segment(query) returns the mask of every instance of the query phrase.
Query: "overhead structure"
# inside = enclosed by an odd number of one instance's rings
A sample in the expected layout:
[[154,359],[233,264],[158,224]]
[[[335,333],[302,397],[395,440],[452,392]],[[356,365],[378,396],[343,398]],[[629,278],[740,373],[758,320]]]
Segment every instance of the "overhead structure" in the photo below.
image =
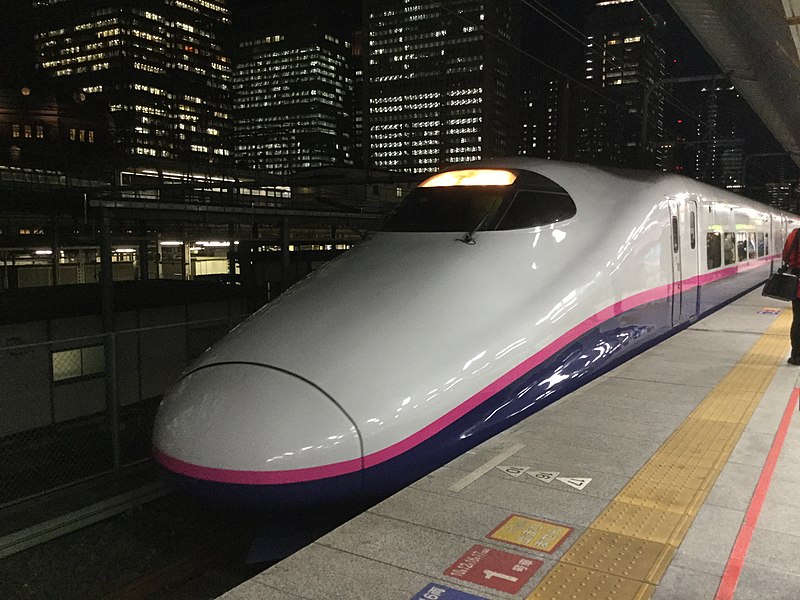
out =
[[670,4],[745,99],[796,163],[800,166],[800,0],[669,0]]

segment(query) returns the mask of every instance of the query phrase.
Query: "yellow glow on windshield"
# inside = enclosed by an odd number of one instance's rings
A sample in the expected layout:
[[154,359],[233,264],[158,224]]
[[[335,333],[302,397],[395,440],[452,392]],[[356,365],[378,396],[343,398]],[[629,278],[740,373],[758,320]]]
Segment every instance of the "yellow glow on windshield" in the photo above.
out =
[[505,170],[491,169],[470,169],[444,172],[433,176],[421,183],[419,187],[439,187],[462,186],[507,186],[513,184],[517,177],[514,173]]

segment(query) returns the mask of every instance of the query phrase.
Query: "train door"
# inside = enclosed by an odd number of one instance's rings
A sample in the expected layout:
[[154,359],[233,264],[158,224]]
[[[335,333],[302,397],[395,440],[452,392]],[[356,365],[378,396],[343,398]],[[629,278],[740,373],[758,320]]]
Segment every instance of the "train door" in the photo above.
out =
[[[775,254],[775,250],[778,246],[782,237],[781,234],[781,229],[785,227],[782,217],[777,217],[773,215],[769,215],[769,221],[768,236],[765,243],[766,247],[766,256],[772,256]],[[773,273],[775,269],[775,260],[770,258],[770,273]]]
[[700,263],[698,227],[698,205],[696,199],[690,199],[682,202],[675,199],[670,199],[671,236],[673,269],[673,293],[672,316],[673,324],[696,319],[699,305],[699,285]]

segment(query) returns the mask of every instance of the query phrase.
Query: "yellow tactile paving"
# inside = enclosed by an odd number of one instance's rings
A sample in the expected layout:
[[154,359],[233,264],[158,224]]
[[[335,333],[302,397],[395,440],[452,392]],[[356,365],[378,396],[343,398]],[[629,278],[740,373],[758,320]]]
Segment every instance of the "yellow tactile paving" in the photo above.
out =
[[581,600],[589,598],[601,600],[621,598],[635,600],[645,600],[651,597],[655,587],[649,584],[632,579],[617,576],[564,563],[558,563],[539,584],[527,598],[527,600]]
[[706,498],[702,490],[643,480],[635,480],[618,494],[617,499],[624,503],[643,506],[649,508],[682,514],[693,510]]
[[595,529],[632,537],[648,541],[665,544],[670,543],[674,536],[674,532],[678,529],[685,513],[676,513],[628,503],[614,499],[595,521],[591,524],[590,529]]
[[[672,546],[608,532],[589,529],[573,545],[563,558],[562,562],[631,579],[654,584],[658,582],[666,569],[676,549]],[[613,548],[613,552],[608,552],[608,548]]]
[[784,310],[739,362],[673,433],[564,555],[526,599],[533,600],[564,598],[605,598],[617,600],[643,600],[650,597],[735,446],[788,350],[791,312]]

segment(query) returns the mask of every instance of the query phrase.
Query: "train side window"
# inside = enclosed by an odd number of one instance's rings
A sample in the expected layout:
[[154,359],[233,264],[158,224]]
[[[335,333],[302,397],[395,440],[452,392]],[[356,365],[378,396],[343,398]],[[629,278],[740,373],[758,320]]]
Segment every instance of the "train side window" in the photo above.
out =
[[720,232],[707,232],[707,269],[714,269],[720,267],[722,263],[722,237]]
[[737,261],[739,262],[746,261],[748,256],[747,247],[747,234],[743,232],[737,232],[736,235]]
[[736,263],[736,242],[734,233],[724,233],[724,241],[723,245],[724,261],[725,265],[730,265]]
[[511,230],[546,225],[566,220],[575,216],[577,209],[572,199],[565,191],[540,189],[523,189],[516,194],[511,204],[497,227],[498,230]]
[[758,233],[758,244],[757,242],[758,256],[761,257],[766,256],[766,252],[765,233]]
[[756,233],[747,233],[747,245],[748,259],[756,258],[757,254],[756,243]]
[[765,255],[769,255],[770,251],[769,246],[769,234],[765,232],[764,237],[764,245]]
[[696,217],[694,211],[690,211],[690,245],[691,249],[696,249]]
[[676,253],[679,251],[678,224],[677,217],[673,216],[672,219],[672,238],[673,252]]

